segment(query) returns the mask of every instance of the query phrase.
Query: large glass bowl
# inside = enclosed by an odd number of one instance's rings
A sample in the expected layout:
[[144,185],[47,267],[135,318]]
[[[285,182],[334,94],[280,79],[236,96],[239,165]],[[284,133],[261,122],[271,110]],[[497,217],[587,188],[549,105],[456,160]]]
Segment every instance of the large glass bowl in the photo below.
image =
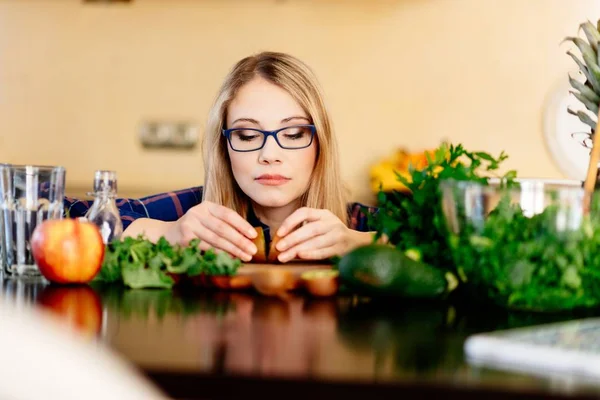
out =
[[441,183],[443,213],[449,233],[449,242],[459,277],[465,288],[473,294],[507,308],[548,312],[600,306],[600,223],[599,214],[600,193],[594,196],[589,207],[584,206],[585,195],[580,181],[528,179],[520,179],[510,188],[496,180],[486,184],[448,180]]

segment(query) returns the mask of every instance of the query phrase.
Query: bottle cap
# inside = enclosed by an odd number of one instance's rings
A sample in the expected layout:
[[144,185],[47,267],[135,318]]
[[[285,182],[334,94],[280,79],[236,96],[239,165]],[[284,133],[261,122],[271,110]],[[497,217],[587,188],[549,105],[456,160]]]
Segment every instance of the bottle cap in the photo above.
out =
[[109,194],[116,195],[117,191],[117,175],[116,171],[103,170],[99,170],[95,172],[93,188],[95,193],[104,193]]

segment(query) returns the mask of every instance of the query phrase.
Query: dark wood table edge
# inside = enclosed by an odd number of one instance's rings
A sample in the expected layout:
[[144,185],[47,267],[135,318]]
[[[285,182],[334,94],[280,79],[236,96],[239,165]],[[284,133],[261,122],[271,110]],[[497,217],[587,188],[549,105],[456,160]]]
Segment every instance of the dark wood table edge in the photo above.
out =
[[411,398],[478,399],[566,399],[599,399],[597,394],[587,393],[552,392],[543,389],[507,387],[500,385],[461,384],[449,382],[409,380],[405,381],[318,380],[280,377],[236,375],[223,375],[190,373],[144,371],[145,375],[167,395],[176,399],[237,399],[246,398],[251,395],[259,395],[261,399],[319,399],[324,398],[333,399],[342,398],[346,400],[358,399],[363,400],[368,397],[375,396],[382,398],[401,395],[403,400]]

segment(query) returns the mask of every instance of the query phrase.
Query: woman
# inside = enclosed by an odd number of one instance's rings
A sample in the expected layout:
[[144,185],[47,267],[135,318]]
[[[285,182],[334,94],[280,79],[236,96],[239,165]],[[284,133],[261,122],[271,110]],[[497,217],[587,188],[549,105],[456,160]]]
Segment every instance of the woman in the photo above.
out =
[[210,112],[203,144],[205,186],[176,193],[163,194],[135,201],[122,199],[118,203],[125,226],[124,236],[144,235],[153,242],[164,235],[171,243],[186,244],[195,237],[201,239],[201,249],[217,248],[248,262],[258,250],[252,240],[258,235],[255,227],[263,227],[267,249],[273,235],[281,237],[276,245],[279,262],[285,262],[296,258],[317,260],[343,254],[358,246],[370,243],[373,237],[366,229],[366,217],[361,212],[359,203],[349,207],[340,177],[337,145],[323,100],[314,75],[304,63],[288,54],[266,52],[239,60],[226,78]]

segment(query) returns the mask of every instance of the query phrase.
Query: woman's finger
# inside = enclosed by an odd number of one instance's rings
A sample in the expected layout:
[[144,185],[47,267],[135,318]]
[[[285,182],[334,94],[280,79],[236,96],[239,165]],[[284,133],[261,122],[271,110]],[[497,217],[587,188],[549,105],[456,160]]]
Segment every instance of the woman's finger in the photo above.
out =
[[213,248],[213,246],[207,242],[205,241],[200,241],[200,244],[198,246],[200,250],[205,251],[206,251]]
[[[278,256],[279,261],[286,262],[298,257],[298,258],[309,259],[311,256],[300,256],[304,254],[312,254],[312,252],[323,249],[328,249],[333,247],[337,247],[338,242],[337,235],[332,233],[330,234],[323,234],[309,239],[297,245],[282,253]],[[317,260],[321,258],[313,258]]]
[[295,211],[289,216],[286,218],[276,233],[278,236],[283,237],[285,236],[297,226],[301,224],[302,222],[307,221],[309,222],[318,220],[323,216],[325,211],[306,207],[302,207]]
[[298,258],[308,260],[321,260],[330,258],[334,256],[338,255],[338,245],[334,245],[328,247],[303,251],[298,254]]
[[317,220],[319,221],[310,222],[302,226],[296,230],[290,233],[279,241],[276,246],[277,251],[283,252],[299,244],[326,233],[329,227],[322,221]]
[[215,247],[211,245],[207,242],[203,241],[198,246],[200,250],[206,251],[211,250],[215,252],[215,253],[219,253],[223,252],[228,254],[228,255],[232,257],[237,257],[235,256],[237,255],[226,252],[223,250]]
[[235,229],[225,221],[212,216],[207,216],[199,220],[198,222],[218,236],[226,240],[242,251],[250,255],[257,253],[257,246],[245,236]]
[[225,222],[230,226],[234,228],[248,238],[252,239],[256,237],[257,233],[250,223],[243,218],[236,212],[224,206],[213,203],[208,203],[207,207],[211,215]]
[[246,252],[227,240],[221,237],[204,225],[200,223],[195,225],[194,232],[201,242],[205,242],[210,245],[210,247],[223,250],[230,254],[243,260],[244,261],[249,261],[252,259],[252,255],[247,253]]

